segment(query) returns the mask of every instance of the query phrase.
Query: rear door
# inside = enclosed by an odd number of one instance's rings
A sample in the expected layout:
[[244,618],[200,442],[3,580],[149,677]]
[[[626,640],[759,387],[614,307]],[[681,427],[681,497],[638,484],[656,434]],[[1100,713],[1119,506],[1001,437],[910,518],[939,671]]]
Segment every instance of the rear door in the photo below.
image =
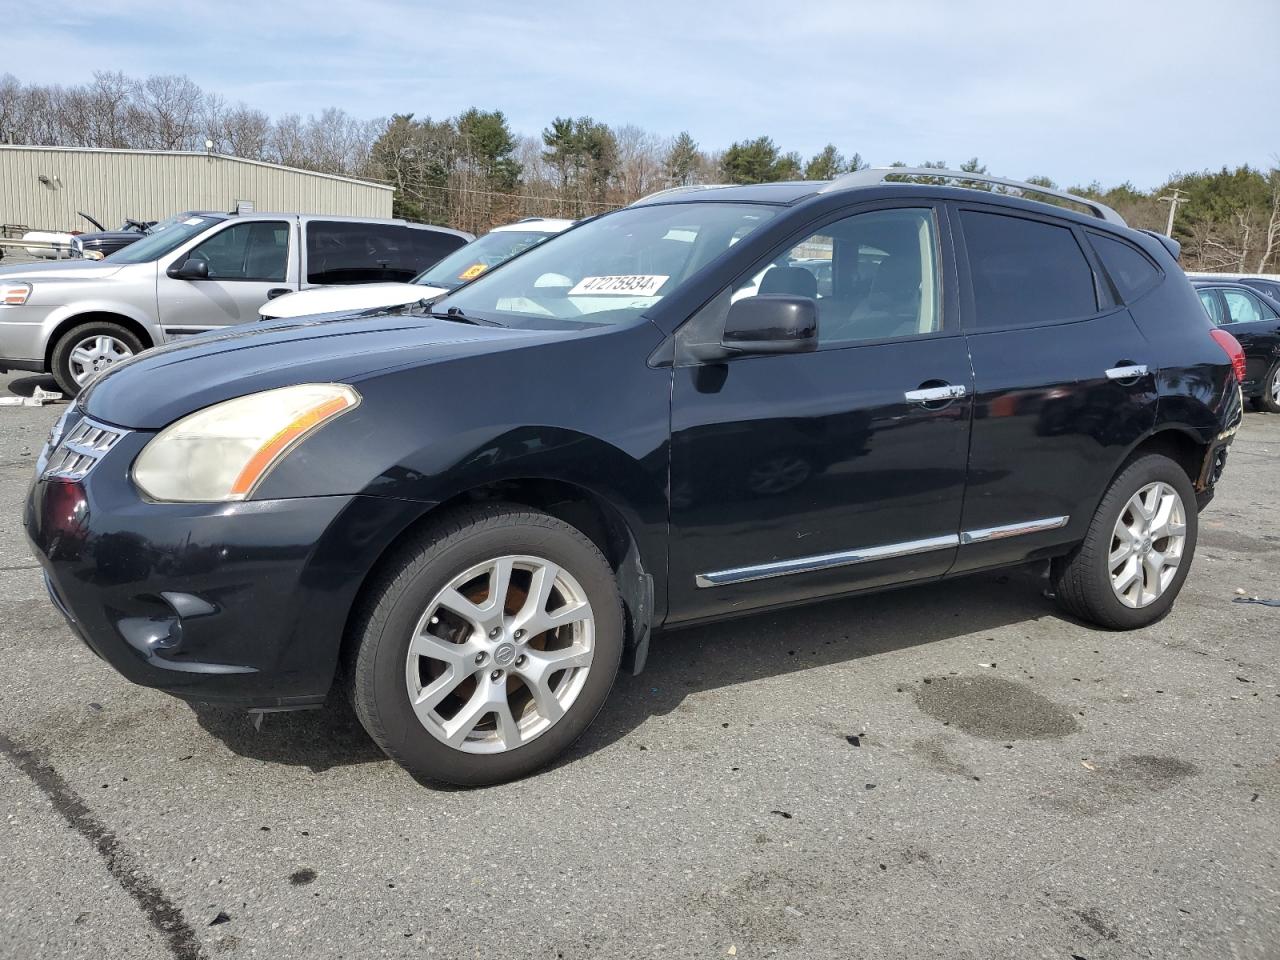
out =
[[[295,245],[296,218],[282,217],[278,219],[229,221],[228,225],[206,235],[196,244],[167,264],[160,263],[157,275],[157,299],[160,324],[167,339],[259,319],[259,307],[279,291],[290,292],[298,288],[297,256],[289,256]],[[168,269],[192,259],[208,263],[208,279],[189,280],[171,277]]]
[[962,272],[967,278],[962,315],[975,375],[975,406],[957,572],[1023,561],[1083,537],[1097,503],[1127,450],[1154,427],[1156,406],[1155,375],[1146,341],[1107,280],[1085,231],[1059,220],[992,205],[955,204],[961,242],[956,244]]

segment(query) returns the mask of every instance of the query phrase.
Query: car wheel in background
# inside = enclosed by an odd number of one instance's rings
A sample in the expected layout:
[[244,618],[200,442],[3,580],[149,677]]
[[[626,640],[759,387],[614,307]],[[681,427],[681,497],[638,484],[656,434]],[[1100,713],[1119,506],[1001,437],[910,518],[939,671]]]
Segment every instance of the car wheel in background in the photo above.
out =
[[144,348],[136,335],[121,325],[104,321],[93,321],[73,327],[61,336],[54,347],[51,360],[51,372],[60,389],[68,396],[75,396],[95,378],[119,363],[141,352]]
[[1262,392],[1256,400],[1257,406],[1264,411],[1272,413],[1280,413],[1280,360],[1272,366],[1263,379]]
[[1124,467],[1103,496],[1084,540],[1068,555],[1053,562],[1052,572],[1057,599],[1070,614],[1111,629],[1133,629],[1153,623],[1168,612],[1182,587],[1193,559],[1198,527],[1195,492],[1184,470],[1175,461],[1158,454],[1139,455]]
[[551,516],[517,505],[487,504],[449,513],[402,548],[368,587],[347,639],[346,671],[355,712],[379,747],[416,776],[467,786],[493,784],[521,777],[548,764],[582,734],[603,705],[617,673],[623,646],[622,608],[614,573],[596,546],[577,529]]

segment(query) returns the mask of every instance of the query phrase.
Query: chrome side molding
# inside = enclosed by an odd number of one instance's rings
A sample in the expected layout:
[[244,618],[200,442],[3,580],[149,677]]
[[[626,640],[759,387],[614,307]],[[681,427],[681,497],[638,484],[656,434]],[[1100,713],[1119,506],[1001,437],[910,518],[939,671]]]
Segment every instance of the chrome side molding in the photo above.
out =
[[1058,516],[934,537],[840,552],[802,557],[699,574],[694,575],[697,588],[707,588],[804,573],[818,572],[866,562],[896,558],[1056,529],[1066,526],[1070,516]]
[[1069,516],[1058,516],[993,527],[965,531],[960,534],[960,544],[965,545],[1003,539],[1061,528],[1069,522]]
[[702,588],[803,573],[814,572],[876,560],[905,556],[958,546],[959,538],[954,534],[894,544],[799,558],[695,575],[696,586]]

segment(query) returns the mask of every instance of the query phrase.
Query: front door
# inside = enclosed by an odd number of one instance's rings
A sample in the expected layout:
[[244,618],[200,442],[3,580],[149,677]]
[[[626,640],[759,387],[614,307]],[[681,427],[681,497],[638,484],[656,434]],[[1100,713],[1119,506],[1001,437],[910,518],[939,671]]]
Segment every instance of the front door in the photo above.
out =
[[687,327],[715,331],[733,299],[771,293],[814,297],[818,304],[820,348],[812,353],[756,357],[706,364],[676,365],[672,393],[671,541],[668,622],[678,622],[885,584],[940,576],[949,569],[956,552],[966,465],[972,382],[969,360],[958,328],[957,303],[945,218],[940,209],[926,204],[908,207],[879,207],[836,220],[789,244],[716,297]]
[[[276,290],[292,291],[298,288],[296,257],[290,257],[294,225],[289,219],[234,222],[211,234],[167,264],[160,263],[157,276],[157,295],[160,324],[167,340],[227,325],[258,320],[260,308]],[[169,276],[167,268],[192,258],[208,264],[209,279],[186,280]]]

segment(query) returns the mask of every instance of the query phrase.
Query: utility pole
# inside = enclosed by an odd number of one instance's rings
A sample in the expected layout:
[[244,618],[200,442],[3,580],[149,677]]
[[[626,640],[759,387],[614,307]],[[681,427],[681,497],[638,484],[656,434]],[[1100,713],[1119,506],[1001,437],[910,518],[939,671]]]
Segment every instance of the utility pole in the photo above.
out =
[[1185,202],[1191,198],[1181,195],[1182,191],[1177,187],[1173,192],[1173,196],[1159,197],[1158,202],[1166,202],[1170,204],[1169,215],[1166,228],[1166,236],[1172,237],[1172,232],[1177,206],[1181,203]]

